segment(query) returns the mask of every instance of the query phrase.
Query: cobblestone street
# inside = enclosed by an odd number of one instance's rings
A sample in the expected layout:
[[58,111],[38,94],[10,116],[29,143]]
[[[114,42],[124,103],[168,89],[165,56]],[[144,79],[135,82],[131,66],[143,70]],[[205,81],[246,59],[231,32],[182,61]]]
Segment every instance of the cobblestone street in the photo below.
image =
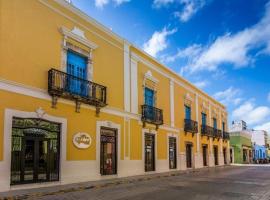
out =
[[[53,193],[51,188],[46,189],[42,188],[42,193],[37,193],[37,189],[27,191],[30,195],[18,195],[19,198],[25,199],[29,198],[36,199],[69,199],[114,200],[120,200],[129,199],[127,200],[153,199],[157,200],[180,199],[204,200],[205,199],[226,199],[230,200],[234,199],[241,200],[255,199],[262,200],[270,200],[270,167],[258,166],[236,166],[230,167],[205,170],[198,172],[185,174],[181,174],[167,177],[154,178],[150,176],[146,176],[142,179],[134,181],[134,179],[127,180],[123,183],[114,181],[101,187],[87,187],[79,189],[73,189],[67,186],[63,186],[70,189],[64,190],[62,188],[57,191],[55,187]],[[0,194],[0,198],[11,196],[11,195],[16,193],[9,192]]]

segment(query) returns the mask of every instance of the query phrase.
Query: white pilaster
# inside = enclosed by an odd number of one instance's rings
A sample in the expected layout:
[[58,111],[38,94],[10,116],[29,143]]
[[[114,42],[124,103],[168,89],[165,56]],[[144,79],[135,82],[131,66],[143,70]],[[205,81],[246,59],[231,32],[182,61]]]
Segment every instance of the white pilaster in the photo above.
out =
[[[199,118],[198,103],[198,95],[196,92],[195,97],[195,102],[196,106],[195,104],[196,108],[195,107],[196,110],[196,120],[198,123],[199,125]],[[197,150],[199,156],[200,154],[200,133],[198,128],[197,139]]]
[[135,114],[139,113],[138,112],[138,76],[137,61],[132,58],[131,59],[131,112]]
[[125,111],[130,112],[130,80],[130,56],[129,43],[128,45],[125,41],[124,46],[124,107]]
[[175,118],[174,113],[174,83],[172,79],[170,81],[170,113],[171,127],[174,127],[174,119],[175,121],[174,116]]

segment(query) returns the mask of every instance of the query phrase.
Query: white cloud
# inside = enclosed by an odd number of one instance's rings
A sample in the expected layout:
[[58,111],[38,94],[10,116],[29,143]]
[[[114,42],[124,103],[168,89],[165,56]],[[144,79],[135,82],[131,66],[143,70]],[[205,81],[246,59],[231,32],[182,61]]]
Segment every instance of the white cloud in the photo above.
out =
[[203,8],[206,3],[206,0],[154,0],[153,5],[156,8],[160,8],[165,6],[169,6],[171,4],[175,3],[179,5],[181,5],[182,8],[181,11],[178,11],[174,12],[175,17],[179,18],[180,21],[185,22],[186,22],[193,16],[202,8]]
[[95,0],[95,6],[99,8],[102,8],[109,3],[109,0]]
[[195,82],[194,85],[202,89],[203,88],[204,88],[210,83],[207,81],[197,81],[199,82]]
[[222,103],[226,105],[232,104],[237,105],[240,103],[241,103],[242,99],[240,96],[241,94],[241,90],[237,89],[233,87],[229,87],[229,88],[223,91],[218,92],[213,95],[214,97],[215,98],[221,102]]
[[202,8],[206,4],[205,0],[180,0],[181,4],[184,6],[182,11],[180,12],[175,12],[175,17],[179,18],[181,22],[186,22]]
[[159,32],[160,31],[155,31],[151,38],[145,43],[143,45],[143,50],[154,57],[156,57],[158,53],[166,49],[168,45],[167,37],[170,35],[174,34],[177,30],[178,29],[167,30],[167,28],[165,27]]
[[[111,0],[95,0],[95,6],[98,8],[102,9],[105,5],[109,4]],[[112,2],[114,2],[117,6],[122,4],[123,3],[129,2],[131,0],[112,0]]]
[[198,55],[199,52],[201,52],[201,46],[199,45],[194,44],[184,49],[178,49],[177,53],[174,55],[170,55],[172,56],[166,55],[162,56],[161,61],[167,63],[172,62],[176,62],[174,61],[180,58],[184,60],[185,58],[188,63],[191,59],[193,59],[194,56]]
[[270,118],[270,108],[265,106],[260,106],[256,107],[251,101],[247,101],[239,107],[233,111],[232,115],[233,119],[238,120],[243,120],[247,122],[249,126],[250,125],[259,124],[264,122],[269,116]]
[[121,5],[121,4],[129,2],[131,0],[114,0],[112,1],[116,3],[116,5]]
[[253,128],[256,130],[264,130],[268,132],[270,135],[270,122],[266,122],[266,123],[259,125]]
[[172,3],[176,2],[176,0],[154,0],[153,4],[155,8],[156,7],[159,8],[163,6],[165,6]]
[[[194,44],[190,46],[193,47],[200,47],[196,49],[195,54],[191,58],[187,60],[186,65],[182,68],[182,72],[192,73],[205,70],[208,71],[217,71],[218,67],[223,64],[232,64],[236,68],[246,67],[250,65],[254,62],[255,58],[249,53],[252,51],[256,51],[261,53],[270,54],[270,2],[266,6],[266,10],[264,15],[258,23],[251,27],[245,29],[234,34],[230,33],[226,33],[225,35],[219,37],[208,45],[204,46],[199,44]],[[184,56],[179,55],[179,51],[173,56],[170,57],[176,57],[176,59],[185,59]],[[191,47],[187,47],[188,50]]]

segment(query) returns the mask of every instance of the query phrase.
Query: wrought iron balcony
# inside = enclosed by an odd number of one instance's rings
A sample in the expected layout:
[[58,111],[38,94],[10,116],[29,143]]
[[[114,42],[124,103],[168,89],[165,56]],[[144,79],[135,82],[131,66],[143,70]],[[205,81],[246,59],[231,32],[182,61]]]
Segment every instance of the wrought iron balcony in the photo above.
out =
[[55,69],[48,70],[48,92],[52,97],[53,101],[52,102],[52,107],[56,107],[58,97],[74,100],[76,103],[76,112],[79,112],[80,104],[83,103],[91,105],[96,107],[96,113],[98,114],[101,108],[107,106],[106,99],[106,87],[90,81],[86,80],[80,78],[66,73]]
[[213,127],[211,127],[207,125],[201,125],[201,134],[202,136],[213,137],[213,133],[214,131]]
[[145,123],[148,123],[156,125],[157,130],[158,128],[158,126],[163,124],[163,112],[162,110],[155,107],[154,107],[147,105],[142,105],[142,115],[141,119],[143,123],[143,126],[145,126]]
[[189,132],[193,134],[198,133],[198,122],[196,121],[194,121],[190,119],[185,119],[184,122],[184,130],[186,133]]
[[213,135],[214,139],[218,139],[218,140],[222,138],[222,131],[218,129],[214,128],[213,129]]
[[223,139],[226,140],[230,140],[230,136],[229,133],[224,131],[223,134]]

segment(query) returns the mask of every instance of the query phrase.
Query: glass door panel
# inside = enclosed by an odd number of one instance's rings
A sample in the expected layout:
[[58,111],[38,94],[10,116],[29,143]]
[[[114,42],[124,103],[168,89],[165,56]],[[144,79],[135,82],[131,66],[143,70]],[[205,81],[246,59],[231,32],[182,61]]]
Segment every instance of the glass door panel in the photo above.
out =
[[39,181],[43,181],[48,179],[47,175],[48,173],[48,141],[46,140],[39,140],[38,143],[38,153],[37,157],[38,163],[38,179]]
[[26,139],[25,142],[24,164],[24,176],[23,178],[25,182],[33,182],[34,180],[34,174],[35,166],[34,168],[35,160],[35,154],[34,156],[35,148],[35,140],[31,139]]

